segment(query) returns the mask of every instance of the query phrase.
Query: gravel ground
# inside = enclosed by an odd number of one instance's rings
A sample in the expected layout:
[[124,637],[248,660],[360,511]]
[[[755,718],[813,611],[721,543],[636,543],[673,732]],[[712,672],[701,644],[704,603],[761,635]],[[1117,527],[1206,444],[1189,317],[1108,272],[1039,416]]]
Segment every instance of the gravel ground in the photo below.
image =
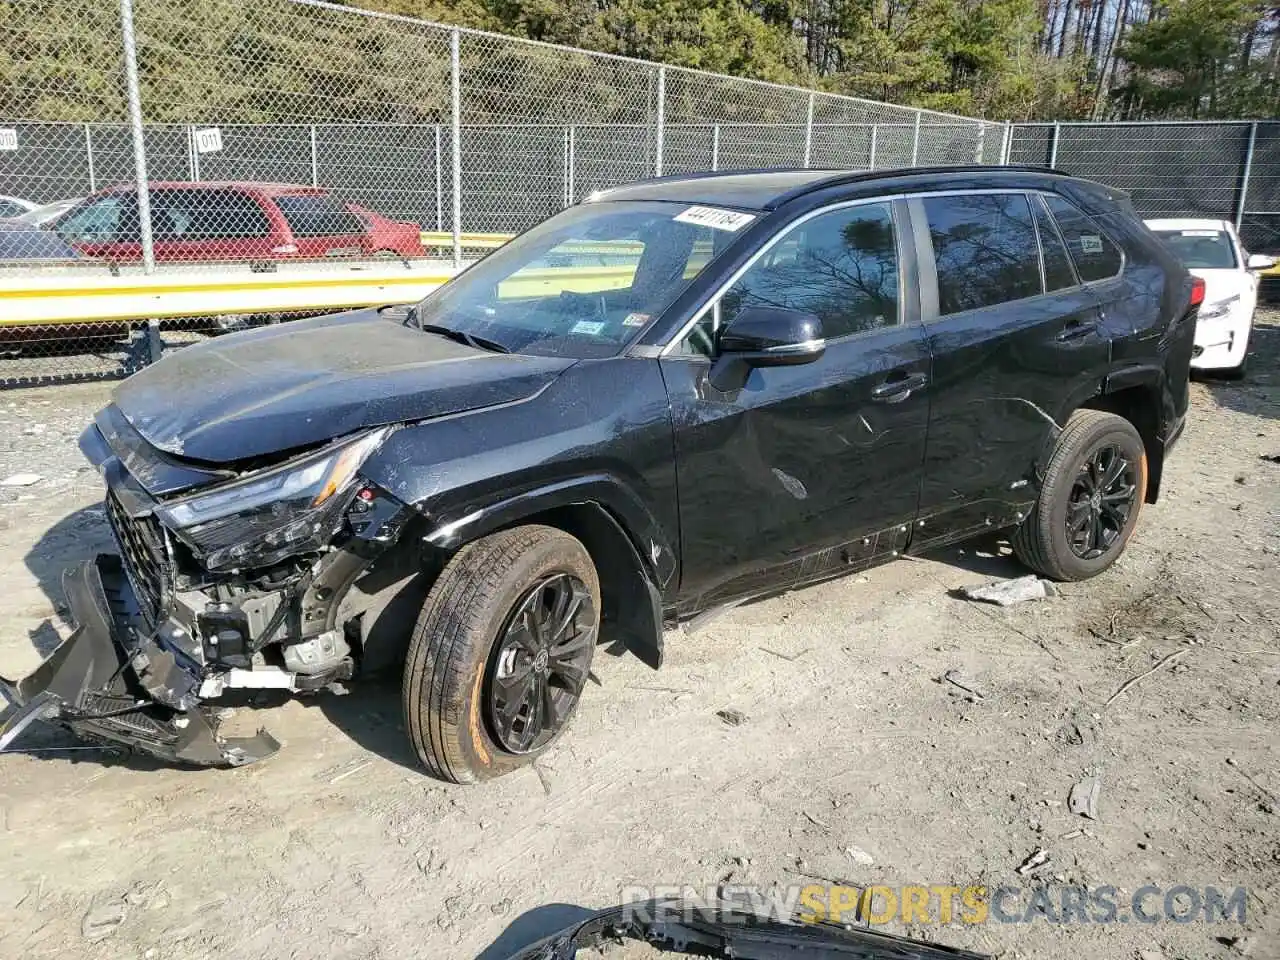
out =
[[[902,563],[742,608],[693,635],[668,636],[669,665],[656,675],[630,658],[598,657],[600,684],[586,699],[569,736],[540,766],[475,789],[447,787],[418,772],[404,739],[395,682],[240,712],[235,722],[268,727],[286,746],[272,761],[234,771],[188,771],[86,749],[53,729],[30,733],[0,768],[0,956],[28,958],[391,958],[487,956],[589,909],[615,904],[633,884],[804,884],[830,878],[855,884],[1115,885],[1122,900],[1146,884],[1249,889],[1244,923],[891,923],[885,928],[1010,957],[1199,960],[1280,956],[1280,583],[1276,563],[1280,439],[1280,310],[1260,313],[1248,381],[1195,383],[1189,429],[1167,468],[1162,502],[1146,510],[1125,557],[1102,578],[1064,586],[1059,597],[1000,610],[953,598],[951,590],[1020,572],[997,543]],[[23,674],[65,633],[57,579],[60,568],[107,546],[96,475],[82,465],[74,439],[110,391],[106,384],[0,394],[0,479],[24,471],[43,477],[29,488],[0,487],[0,673]],[[1089,776],[1101,782],[1096,821],[1069,812],[1070,787]],[[1014,870],[1039,848],[1051,861],[1027,880]],[[731,708],[746,716],[736,727],[715,716]]]

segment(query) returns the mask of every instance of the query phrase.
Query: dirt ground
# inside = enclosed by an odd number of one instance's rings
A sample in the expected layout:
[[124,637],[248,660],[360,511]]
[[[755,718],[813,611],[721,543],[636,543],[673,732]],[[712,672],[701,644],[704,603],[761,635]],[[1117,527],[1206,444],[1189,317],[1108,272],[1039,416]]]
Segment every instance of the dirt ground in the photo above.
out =
[[[0,958],[318,958],[495,957],[592,909],[616,904],[633,885],[802,884],[831,879],[857,884],[1115,885],[1122,900],[1144,885],[1248,887],[1246,922],[891,924],[886,928],[1011,958],[1280,958],[1280,574],[1280,462],[1280,389],[1280,311],[1260,314],[1247,381],[1195,383],[1189,429],[1167,468],[1162,502],[1147,509],[1127,553],[1109,573],[1048,599],[1001,610],[954,598],[950,590],[1021,571],[997,550],[955,549],[741,608],[692,635],[668,636],[669,665],[656,674],[628,657],[597,656],[597,677],[566,740],[538,766],[476,789],[444,786],[418,771],[403,736],[396,682],[240,712],[233,722],[264,726],[286,743],[278,757],[238,771],[186,771],[84,747],[53,729],[29,734],[0,763]],[[59,617],[58,570],[107,545],[96,475],[81,464],[74,438],[109,392],[99,385],[0,394],[0,479],[22,470],[44,478],[28,488],[0,488],[0,673],[24,674],[66,629]],[[1069,789],[1086,776],[1101,782],[1096,821],[1069,812]],[[1014,869],[1041,847],[1051,863],[1025,880]],[[1173,653],[1178,655],[1113,699],[1114,692]],[[746,721],[731,727],[716,713],[740,710]]]

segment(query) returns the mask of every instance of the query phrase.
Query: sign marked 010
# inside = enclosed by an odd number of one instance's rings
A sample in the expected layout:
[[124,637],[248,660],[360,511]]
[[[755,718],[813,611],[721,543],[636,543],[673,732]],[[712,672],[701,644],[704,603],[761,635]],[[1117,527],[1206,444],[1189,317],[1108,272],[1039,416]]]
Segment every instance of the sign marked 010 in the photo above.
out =
[[18,137],[17,130],[13,128],[0,128],[0,151],[16,151],[18,148]]

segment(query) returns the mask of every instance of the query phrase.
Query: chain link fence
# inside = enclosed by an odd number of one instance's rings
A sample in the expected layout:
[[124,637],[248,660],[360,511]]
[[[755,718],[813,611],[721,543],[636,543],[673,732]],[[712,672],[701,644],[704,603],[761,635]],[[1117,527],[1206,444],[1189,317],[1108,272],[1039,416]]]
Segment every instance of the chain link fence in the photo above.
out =
[[[1238,220],[1248,243],[1260,250],[1280,248],[1280,122],[1191,125],[1002,124],[548,45],[313,0],[89,0],[6,0],[0,17],[0,291],[12,308],[0,321],[0,383],[33,382],[56,376],[113,375],[144,361],[155,342],[127,310],[50,321],[30,305],[77,303],[77,289],[137,273],[142,281],[200,270],[229,278],[455,268],[592,192],[655,175],[779,166],[868,169],[962,163],[1051,165],[1128,189],[1143,214],[1202,213]],[[205,317],[163,322],[167,339],[182,325],[209,332],[240,322],[210,296]]]
[[1235,223],[1245,247],[1251,251],[1280,253],[1280,121],[1216,121],[1212,122],[1160,122],[1017,124],[1012,127],[1008,158],[1011,163],[1053,167],[1078,176],[1102,181],[1129,193],[1138,212],[1145,217],[1210,217]]

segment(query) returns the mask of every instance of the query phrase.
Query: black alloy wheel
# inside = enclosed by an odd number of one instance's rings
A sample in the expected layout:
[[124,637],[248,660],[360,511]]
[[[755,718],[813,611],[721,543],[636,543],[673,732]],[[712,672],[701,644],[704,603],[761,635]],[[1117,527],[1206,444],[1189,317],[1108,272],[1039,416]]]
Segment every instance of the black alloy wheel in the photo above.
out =
[[487,719],[496,742],[505,750],[518,755],[538,751],[558,734],[574,712],[586,681],[597,636],[597,622],[591,592],[579,578],[566,573],[556,573],[540,581],[518,600],[490,660],[486,696]]
[[1138,493],[1137,465],[1128,459],[1118,444],[1108,444],[1097,448],[1081,466],[1070,491],[1065,519],[1067,540],[1073,553],[1081,559],[1092,560],[1109,552],[1120,540],[1136,502]]

